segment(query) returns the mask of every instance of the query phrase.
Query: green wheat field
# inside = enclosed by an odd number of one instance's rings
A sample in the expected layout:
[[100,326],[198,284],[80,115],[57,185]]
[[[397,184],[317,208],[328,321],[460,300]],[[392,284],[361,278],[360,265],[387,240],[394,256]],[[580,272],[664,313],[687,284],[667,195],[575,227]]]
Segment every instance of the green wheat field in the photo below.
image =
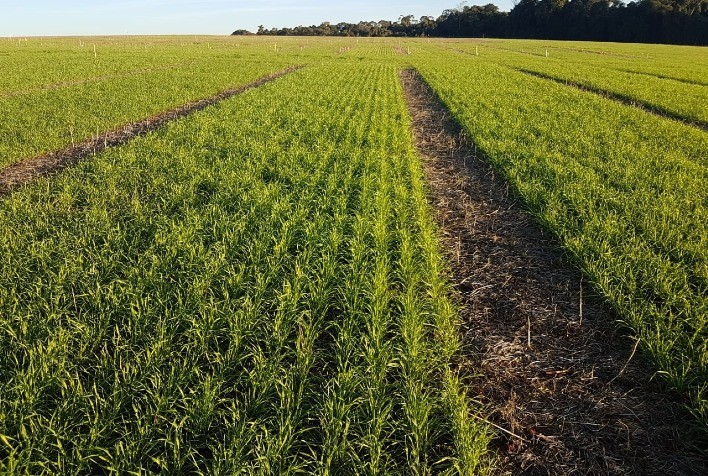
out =
[[483,409],[463,382],[458,315],[398,72],[416,68],[475,143],[618,315],[665,388],[683,400],[698,422],[708,422],[708,52],[699,47],[549,41],[238,37],[0,38],[0,168],[52,151],[296,65],[302,68],[84,160],[59,174],[35,180],[0,199],[0,472],[8,474],[487,474],[495,464],[490,442],[495,430],[483,420]]

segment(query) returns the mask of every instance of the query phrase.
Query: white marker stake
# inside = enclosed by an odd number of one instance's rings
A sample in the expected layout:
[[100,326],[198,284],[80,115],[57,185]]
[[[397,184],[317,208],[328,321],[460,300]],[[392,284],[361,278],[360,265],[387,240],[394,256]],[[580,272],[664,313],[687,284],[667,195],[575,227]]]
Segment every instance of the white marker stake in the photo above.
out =
[[97,56],[96,47],[95,43],[93,46],[94,55],[95,59]]

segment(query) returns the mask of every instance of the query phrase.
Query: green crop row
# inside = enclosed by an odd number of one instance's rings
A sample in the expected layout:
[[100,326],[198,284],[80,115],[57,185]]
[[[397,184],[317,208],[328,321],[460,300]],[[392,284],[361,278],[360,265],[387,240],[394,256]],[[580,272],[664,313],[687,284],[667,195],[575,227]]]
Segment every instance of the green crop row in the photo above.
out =
[[115,128],[126,123],[143,119],[189,102],[209,96],[226,89],[242,85],[290,65],[287,58],[274,55],[265,55],[255,60],[235,54],[216,56],[182,65],[178,68],[160,69],[139,74],[114,77],[99,81],[79,84],[67,88],[42,90],[19,96],[0,97],[0,107],[3,111],[3,120],[0,124],[0,167],[25,158],[60,148]]
[[39,89],[56,89],[87,81],[96,81],[107,77],[131,75],[140,72],[187,64],[195,61],[208,63],[226,56],[250,59],[258,58],[267,59],[267,53],[272,51],[271,44],[264,40],[251,38],[186,36],[162,37],[100,37],[0,39],[0,55],[4,72],[0,77],[0,97],[5,96],[32,93]]
[[[483,54],[470,60],[489,61],[519,70],[542,75],[563,82],[568,82],[602,93],[607,93],[616,97],[639,104],[669,116],[689,122],[696,122],[708,128],[708,87],[701,85],[685,83],[653,76],[612,69],[576,56],[571,59],[558,57],[554,54],[548,57],[525,54],[509,51],[487,50]],[[465,45],[461,48],[469,53],[474,52],[474,46]]]
[[600,43],[564,41],[532,40],[487,40],[483,42],[471,40],[482,47],[487,46],[492,49],[501,49],[521,53],[528,56],[545,57],[547,51],[549,57],[558,59],[562,61],[631,72],[693,84],[708,86],[708,65],[705,48],[688,46],[645,44]]
[[[58,149],[113,129],[126,123],[139,120],[248,82],[262,76],[295,64],[307,64],[335,57],[345,59],[344,53],[357,46],[357,39],[179,37],[120,37],[55,39],[33,38],[28,40],[0,41],[0,55],[9,68],[0,80],[0,107],[3,111],[3,120],[0,126],[0,167],[43,153]],[[393,46],[377,44],[371,46],[393,53]],[[95,57],[92,49],[95,43],[97,52]]]
[[419,55],[415,63],[427,81],[449,107],[474,142],[504,174],[546,226],[552,230],[634,332],[667,383],[691,399],[692,408],[703,421],[708,421],[708,222],[708,134],[577,89],[519,73],[489,62],[459,60],[459,53],[432,51],[427,55]]
[[[136,37],[101,37],[0,39],[0,57],[4,73],[0,76],[0,97],[33,94],[44,89],[53,90],[76,86],[78,84],[134,75],[162,69],[181,68],[195,62],[221,68],[224,62],[259,60],[272,61],[274,56],[287,56],[289,60],[302,63],[336,56],[357,44],[358,39],[348,38],[302,38],[194,36]],[[360,39],[381,45],[381,39]]]
[[172,64],[180,64],[191,58],[182,51],[173,52],[163,49],[157,53],[154,48],[146,49],[109,48],[100,42],[94,54],[94,41],[77,39],[70,45],[52,40],[31,39],[26,43],[21,41],[17,44],[0,41],[0,52],[3,62],[3,74],[0,80],[0,96],[17,95],[29,93],[41,88],[58,88],[76,82],[99,79],[106,76],[123,75],[138,71],[163,67]]
[[461,344],[436,235],[425,198],[421,166],[413,150],[410,125],[395,67],[338,61],[307,68],[171,124],[123,147],[108,150],[52,179],[42,179],[0,202],[0,348],[13,350],[0,353],[0,470],[13,474],[161,473],[166,474],[478,474],[487,468],[488,431],[474,419],[459,376],[450,368]]

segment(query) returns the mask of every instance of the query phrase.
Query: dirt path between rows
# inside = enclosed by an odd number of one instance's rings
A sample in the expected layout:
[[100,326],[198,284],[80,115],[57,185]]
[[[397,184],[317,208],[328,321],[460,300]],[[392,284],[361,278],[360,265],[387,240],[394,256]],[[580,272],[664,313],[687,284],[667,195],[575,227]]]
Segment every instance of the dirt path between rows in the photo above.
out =
[[494,445],[499,457],[499,474],[552,474],[687,475],[708,474],[706,456],[699,453],[684,409],[650,382],[651,370],[634,351],[633,343],[617,329],[616,318],[581,282],[581,273],[565,261],[554,238],[540,229],[472,144],[468,142],[453,119],[416,72],[404,71],[400,74],[413,123],[415,141],[423,160],[429,191],[448,256],[461,307],[467,370],[470,375],[470,395],[489,405],[489,420],[500,428]]
[[0,170],[0,195],[5,195],[39,177],[58,172],[69,166],[74,164],[107,148],[123,145],[135,137],[157,129],[168,122],[181,118],[224,100],[274,80],[301,68],[301,66],[293,66],[265,76],[247,84],[236,88],[225,90],[213,96],[189,103],[176,108],[142,120],[127,124],[115,129],[90,138],[68,147],[23,160]]

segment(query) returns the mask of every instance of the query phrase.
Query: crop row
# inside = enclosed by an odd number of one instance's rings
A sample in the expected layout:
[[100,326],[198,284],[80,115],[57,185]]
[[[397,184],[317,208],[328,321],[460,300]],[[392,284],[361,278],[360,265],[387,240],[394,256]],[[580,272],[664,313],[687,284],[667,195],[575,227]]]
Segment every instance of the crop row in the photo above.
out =
[[[307,63],[337,56],[357,45],[359,39],[347,38],[315,38],[190,36],[148,37],[121,37],[0,39],[0,56],[3,66],[3,74],[0,78],[0,97],[32,94],[41,89],[58,89],[96,81],[196,63],[222,68],[224,63],[260,61],[272,62],[275,56],[280,57],[280,61]],[[370,39],[361,39],[362,43],[367,41],[381,45],[382,40]]]
[[[576,57],[572,59],[558,58],[556,56],[544,57],[513,52],[504,52],[492,51],[474,59],[480,61],[489,61],[508,66],[521,71],[544,76],[562,82],[568,82],[578,86],[633,102],[666,115],[688,122],[694,122],[708,128],[708,87],[701,85],[685,83],[667,79],[608,68]],[[464,45],[464,50],[470,52],[475,50],[469,45]]]
[[176,69],[160,69],[139,74],[106,78],[101,81],[78,84],[67,88],[43,90],[20,96],[0,97],[0,107],[3,111],[3,120],[0,124],[0,167],[22,159],[60,148],[115,128],[121,125],[148,117],[191,101],[212,95],[220,91],[247,83],[288,65],[286,57],[268,56],[253,60],[234,55],[215,57],[190,63]]
[[486,468],[487,432],[474,418],[460,381],[449,365],[458,352],[457,322],[424,194],[421,168],[411,143],[410,127],[395,67],[339,61],[310,67],[185,118],[119,148],[108,150],[51,180],[43,179],[0,202],[0,337],[0,366],[0,467],[5,473],[65,474],[150,472],[224,474],[404,474],[475,473]]
[[220,61],[229,56],[232,60],[261,58],[268,59],[266,53],[273,50],[270,42],[241,38],[176,36],[172,37],[100,37],[0,39],[0,54],[3,66],[3,74],[0,78],[0,96],[15,95],[39,89],[60,87],[79,82],[93,81],[112,76],[119,76],[141,71],[157,69],[199,61],[205,62]]
[[457,53],[432,52],[417,57],[416,64],[427,81],[447,104],[473,140],[522,195],[530,207],[556,235],[632,329],[665,381],[691,398],[693,407],[699,418],[708,419],[706,385],[708,374],[708,221],[707,163],[708,133],[645,113],[592,94],[513,71],[489,62],[459,61]]
[[536,40],[491,40],[478,44],[482,47],[487,46],[493,49],[501,49],[539,58],[547,56],[568,63],[581,63],[588,66],[631,72],[693,84],[708,86],[708,66],[705,60],[705,52],[703,48],[673,45],[602,43]]

